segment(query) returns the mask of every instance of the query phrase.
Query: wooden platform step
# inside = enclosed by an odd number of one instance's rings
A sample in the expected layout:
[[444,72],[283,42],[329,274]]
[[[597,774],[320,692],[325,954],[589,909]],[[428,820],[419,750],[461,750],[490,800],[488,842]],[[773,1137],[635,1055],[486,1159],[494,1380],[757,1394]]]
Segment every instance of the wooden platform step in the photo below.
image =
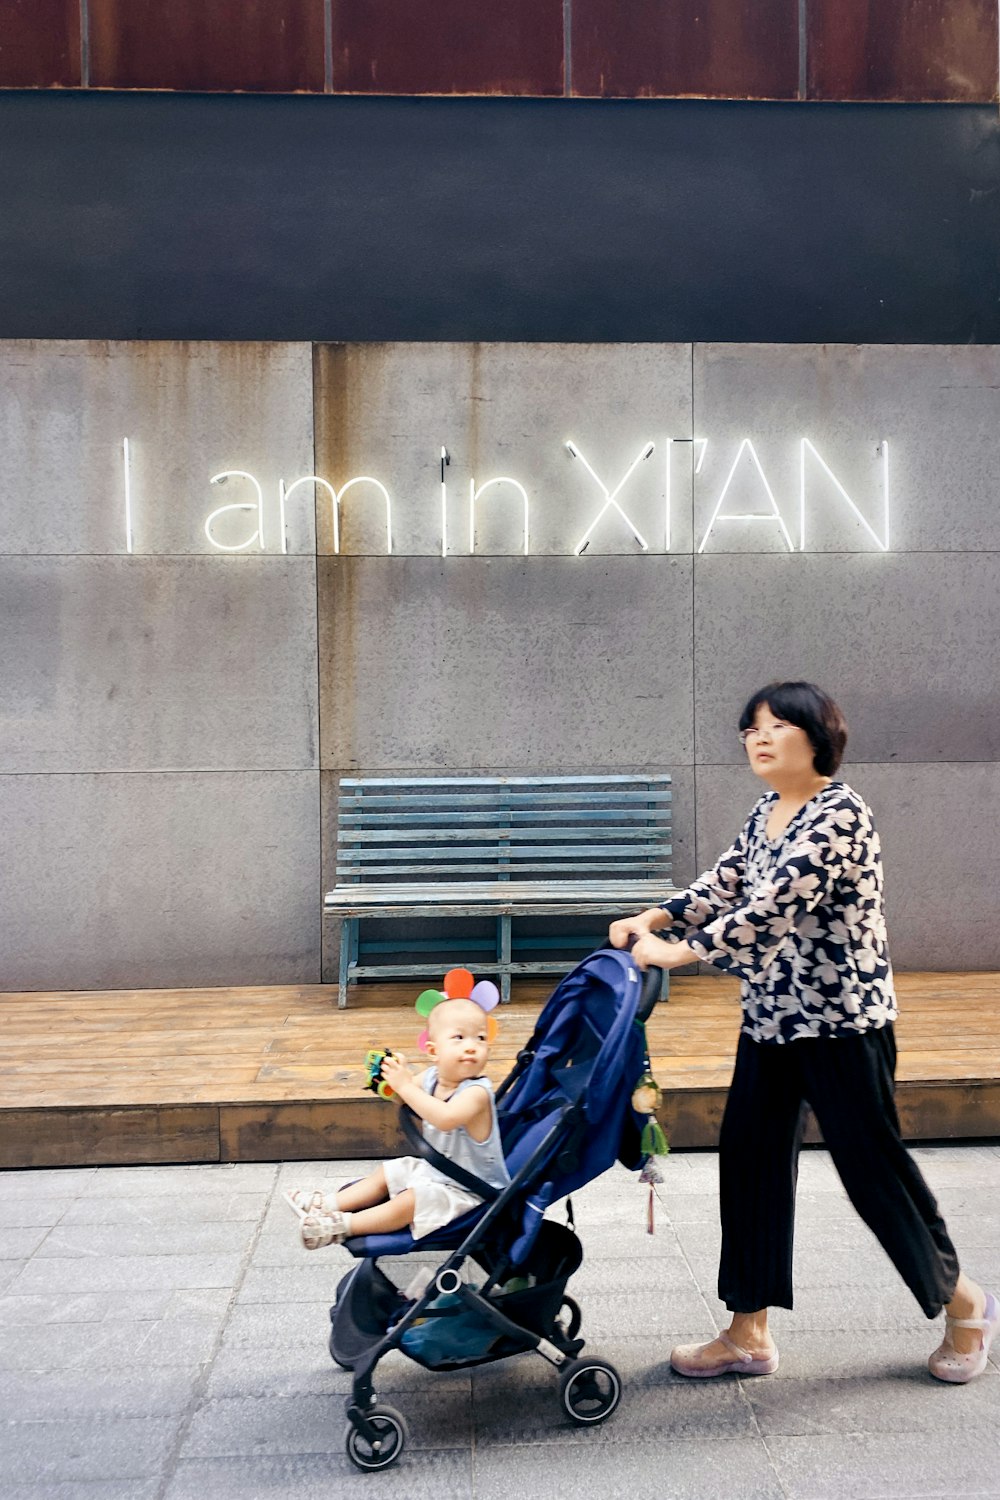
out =
[[[362,1090],[362,1059],[372,1045],[413,1050],[420,1024],[412,1008],[414,985],[359,986],[347,1011],[336,1011],[336,986],[148,991],[0,994],[0,1168],[70,1165],[237,1161],[380,1156],[401,1149],[394,1107]],[[913,974],[900,976],[898,1103],[907,1139],[1000,1137],[1000,975],[992,974]],[[720,977],[675,978],[668,1006],[659,1006],[647,1028],[654,1070],[665,1091],[662,1122],[675,1148],[715,1147],[740,1022],[736,983]],[[504,1009],[489,1072],[499,1082],[531,1031],[550,986],[536,981],[515,986],[514,1001]]]

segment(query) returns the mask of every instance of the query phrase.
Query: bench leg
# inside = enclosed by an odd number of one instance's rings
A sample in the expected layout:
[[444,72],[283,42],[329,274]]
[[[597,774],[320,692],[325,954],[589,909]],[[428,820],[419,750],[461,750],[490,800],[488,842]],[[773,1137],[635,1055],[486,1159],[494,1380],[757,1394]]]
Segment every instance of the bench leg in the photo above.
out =
[[499,975],[501,1003],[506,1004],[510,1002],[511,994],[511,976],[509,970],[509,966],[511,959],[511,916],[500,916],[497,921],[497,936],[498,960],[502,967]]
[[338,1008],[346,1008],[348,985],[351,966],[357,960],[359,920],[355,918],[345,918],[342,924],[339,975]]
[[670,971],[664,968],[661,972],[661,979],[658,1003],[665,1003],[669,1002]]

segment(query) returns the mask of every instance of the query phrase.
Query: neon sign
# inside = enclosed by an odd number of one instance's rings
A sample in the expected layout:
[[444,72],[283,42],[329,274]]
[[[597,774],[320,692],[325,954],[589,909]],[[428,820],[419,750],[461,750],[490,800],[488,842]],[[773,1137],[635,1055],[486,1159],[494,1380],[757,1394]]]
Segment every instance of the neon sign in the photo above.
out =
[[[691,549],[701,556],[720,535],[731,536],[733,526],[759,528],[761,522],[774,527],[784,551],[806,551],[807,473],[818,473],[879,552],[890,550],[889,440],[879,441],[881,535],[809,436],[798,438],[797,539],[792,534],[751,436],[740,439],[699,544]],[[232,480],[251,486],[255,498],[235,501],[212,510],[203,522],[203,533],[212,550],[233,554],[255,548],[266,553],[264,488],[258,478],[246,469],[225,469],[211,476],[208,484],[221,486]],[[287,506],[295,492],[312,484],[325,492],[329,502],[334,556],[341,553],[343,503],[349,492],[363,486],[376,490],[384,505],[384,555],[396,553],[392,496],[381,479],[367,473],[349,478],[339,488],[322,476],[309,473],[287,484],[281,477],[277,485],[277,552],[287,556]],[[612,489],[602,478],[576,441],[569,439],[562,444],[571,459],[580,464],[599,491],[602,502],[569,555],[581,557],[592,545],[596,528],[610,510],[621,521],[640,552],[650,553],[650,544],[619,499],[640,466],[652,457],[658,444],[647,439]],[[506,473],[478,483],[473,475],[469,479],[467,556],[477,552],[477,509],[488,492],[503,487],[520,499],[520,551],[531,556],[531,502],[528,485]],[[701,475],[710,439],[667,437],[664,442],[663,489],[663,554],[672,549],[672,449],[678,445],[691,444],[692,476]],[[136,500],[132,474],[132,441],[126,436],[122,442],[125,551],[133,554]],[[760,493],[763,509],[723,510],[742,462]],[[447,466],[452,462],[446,446],[440,449],[440,556],[449,557]],[[237,515],[253,517],[255,527],[242,541],[221,541],[217,528],[223,517]]]

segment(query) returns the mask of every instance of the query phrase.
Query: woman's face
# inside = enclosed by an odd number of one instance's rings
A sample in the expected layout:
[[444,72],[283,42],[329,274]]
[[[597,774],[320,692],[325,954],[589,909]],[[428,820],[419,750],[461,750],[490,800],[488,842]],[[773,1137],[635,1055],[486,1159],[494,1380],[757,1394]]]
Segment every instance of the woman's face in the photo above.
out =
[[772,784],[784,781],[799,780],[816,775],[813,746],[806,732],[799,727],[780,720],[765,702],[757,707],[752,726],[741,733],[751,768],[758,776]]

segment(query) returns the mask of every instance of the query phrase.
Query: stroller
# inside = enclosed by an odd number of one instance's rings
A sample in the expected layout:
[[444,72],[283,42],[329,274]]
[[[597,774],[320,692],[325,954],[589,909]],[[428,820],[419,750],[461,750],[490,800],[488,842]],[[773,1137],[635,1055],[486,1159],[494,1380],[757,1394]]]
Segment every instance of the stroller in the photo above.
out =
[[[659,989],[659,971],[641,975],[624,951],[607,949],[590,955],[562,980],[542,1010],[533,1035],[496,1094],[498,1118],[511,1184],[501,1192],[440,1155],[424,1138],[417,1115],[402,1105],[402,1127],[414,1151],[485,1202],[419,1241],[419,1250],[448,1252],[424,1288],[407,1297],[379,1267],[378,1258],[412,1253],[416,1247],[410,1229],[349,1239],[343,1245],[359,1262],[340,1281],[331,1315],[330,1353],[336,1363],[354,1373],[347,1404],[347,1455],[361,1471],[381,1471],[399,1460],[408,1436],[403,1415],[376,1399],[372,1375],[381,1358],[395,1348],[430,1370],[454,1370],[534,1351],[558,1370],[558,1397],[565,1414],[575,1423],[592,1426],[608,1418],[619,1404],[623,1384],[612,1364],[582,1354],[581,1313],[565,1286],[583,1259],[569,1204],[568,1225],[543,1218],[550,1204],[597,1177],[618,1160],[633,1170],[639,1165],[642,1118],[631,1107],[631,1092],[647,1061],[643,1023],[653,1009]],[[477,1268],[478,1287],[462,1277],[468,1263]]]

